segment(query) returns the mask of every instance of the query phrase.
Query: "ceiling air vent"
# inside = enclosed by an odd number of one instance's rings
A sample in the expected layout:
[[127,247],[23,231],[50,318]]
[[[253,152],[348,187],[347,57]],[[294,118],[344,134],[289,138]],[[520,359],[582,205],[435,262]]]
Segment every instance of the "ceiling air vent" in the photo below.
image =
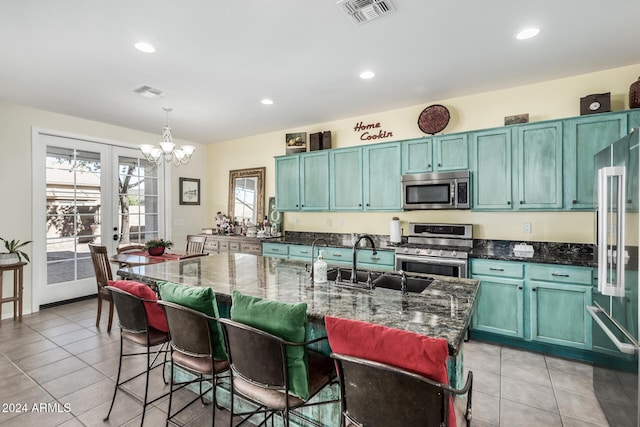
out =
[[168,97],[169,93],[165,91],[146,85],[142,85],[133,89],[133,92],[137,93],[148,98],[161,98],[163,99]]
[[395,9],[390,0],[339,0],[337,3],[338,7],[344,12],[357,24],[362,24],[384,15],[388,14],[394,11]]

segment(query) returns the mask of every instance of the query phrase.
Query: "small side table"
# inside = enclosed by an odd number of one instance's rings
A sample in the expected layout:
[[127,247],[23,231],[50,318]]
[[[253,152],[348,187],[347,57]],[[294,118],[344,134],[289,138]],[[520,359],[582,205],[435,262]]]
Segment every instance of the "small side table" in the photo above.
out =
[[[28,263],[24,262],[20,262],[18,263],[4,265],[0,265],[0,320],[2,317],[2,304],[9,302],[13,302],[13,316],[14,320],[18,319],[18,321],[22,321],[23,295],[23,267]],[[14,271],[13,284],[13,296],[4,298],[2,298],[3,292],[3,276],[5,271]]]

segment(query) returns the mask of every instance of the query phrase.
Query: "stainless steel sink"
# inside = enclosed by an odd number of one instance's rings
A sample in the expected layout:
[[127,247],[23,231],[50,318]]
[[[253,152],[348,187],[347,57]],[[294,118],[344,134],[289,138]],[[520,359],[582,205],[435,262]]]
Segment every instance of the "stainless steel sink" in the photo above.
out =
[[[402,287],[402,276],[398,274],[388,273],[371,272],[364,270],[356,270],[357,283],[351,282],[352,270],[349,268],[330,268],[327,273],[327,279],[334,282],[338,285],[364,289],[368,289],[367,281],[370,274],[373,287],[377,287],[401,291]],[[433,280],[432,278],[424,277],[407,276],[407,292],[414,293],[421,293],[430,285]],[[340,279],[338,280],[338,273],[340,273]]]
[[[385,273],[374,280],[373,283],[376,287],[391,289],[400,291],[402,288],[402,276],[397,274]],[[425,277],[408,277],[406,279],[406,286],[407,292],[414,293],[420,293],[426,289],[431,283],[433,279]]]

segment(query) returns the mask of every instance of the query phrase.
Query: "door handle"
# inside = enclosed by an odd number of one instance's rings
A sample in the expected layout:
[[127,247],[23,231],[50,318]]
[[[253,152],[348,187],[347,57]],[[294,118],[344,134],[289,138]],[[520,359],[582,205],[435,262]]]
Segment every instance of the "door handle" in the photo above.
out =
[[638,352],[638,348],[634,345],[621,342],[613,333],[604,323],[598,316],[598,312],[604,312],[600,308],[592,306],[587,306],[586,308],[588,312],[593,319],[600,327],[603,331],[621,352],[627,354],[634,354]]

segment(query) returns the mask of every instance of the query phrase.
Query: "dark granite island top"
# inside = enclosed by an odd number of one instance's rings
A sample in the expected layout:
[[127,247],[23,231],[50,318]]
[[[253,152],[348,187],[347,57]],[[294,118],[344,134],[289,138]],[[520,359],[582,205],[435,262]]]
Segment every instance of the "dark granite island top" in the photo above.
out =
[[324,316],[328,315],[364,321],[415,332],[448,340],[450,356],[456,357],[460,351],[470,319],[479,285],[477,280],[432,276],[436,279],[422,292],[404,296],[398,291],[381,288],[370,290],[345,287],[330,282],[312,285],[302,262],[238,253],[219,253],[203,257],[179,261],[174,261],[119,270],[118,276],[151,284],[164,280],[190,285],[211,287],[220,301],[230,304],[232,291],[237,290],[245,294],[290,303],[306,302],[308,306],[308,318],[310,322],[324,324]]

